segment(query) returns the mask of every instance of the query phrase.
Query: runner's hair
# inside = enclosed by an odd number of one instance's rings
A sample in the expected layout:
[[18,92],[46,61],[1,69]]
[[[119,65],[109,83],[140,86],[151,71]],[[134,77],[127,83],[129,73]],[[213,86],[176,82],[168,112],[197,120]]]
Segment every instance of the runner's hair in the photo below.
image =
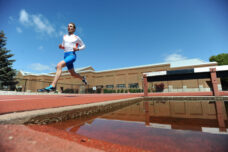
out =
[[71,24],[72,24],[75,30],[76,30],[76,27],[74,23],[72,22],[68,23]]

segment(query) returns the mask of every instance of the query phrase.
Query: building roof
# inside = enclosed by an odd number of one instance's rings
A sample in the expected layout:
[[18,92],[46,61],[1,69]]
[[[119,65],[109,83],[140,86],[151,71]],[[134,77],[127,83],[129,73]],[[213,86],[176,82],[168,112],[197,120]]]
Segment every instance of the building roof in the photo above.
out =
[[[37,76],[43,76],[41,75],[46,76],[55,76],[55,73],[43,73],[35,74],[37,73],[26,72],[21,70],[17,71],[19,72],[24,76],[30,75]],[[76,72],[80,72],[89,70],[90,71],[94,71],[94,69],[90,66],[86,66],[88,67],[76,68],[75,70]],[[63,74],[64,76],[64,73]]]
[[[208,62],[195,58],[191,59],[181,60],[177,61],[167,62],[152,64],[136,66],[127,67],[114,69],[98,71],[95,71],[92,66],[89,66],[80,68],[76,68],[75,71],[78,72],[93,72],[98,73],[105,72],[109,72],[123,70],[139,68],[141,68],[155,66],[170,65],[171,68],[179,67],[192,66],[199,65],[214,64],[218,62]],[[36,74],[28,72],[20,71],[24,76],[27,75],[41,76],[42,75],[49,76],[53,76],[56,74],[54,73],[46,73]],[[65,72],[67,71],[63,71],[63,75],[67,74],[69,74]]]
[[97,73],[102,72],[107,72],[121,70],[131,69],[140,68],[148,67],[153,66],[169,65],[170,65],[171,68],[178,67],[193,66],[198,65],[213,64],[218,63],[216,62],[208,62],[195,58],[191,59],[181,60],[177,61],[167,62],[152,64],[145,65],[135,66],[122,68],[114,69],[109,70],[97,71]]
[[27,72],[20,70],[17,72],[17,76],[18,74],[19,73],[24,76],[30,75],[35,76],[43,76],[41,75],[48,76],[54,76],[54,74],[46,73],[41,73],[37,74],[35,73]]
[[192,66],[197,65],[212,64],[218,63],[216,62],[208,62],[195,58],[192,59],[182,60],[170,62],[170,66],[171,68],[178,67]]

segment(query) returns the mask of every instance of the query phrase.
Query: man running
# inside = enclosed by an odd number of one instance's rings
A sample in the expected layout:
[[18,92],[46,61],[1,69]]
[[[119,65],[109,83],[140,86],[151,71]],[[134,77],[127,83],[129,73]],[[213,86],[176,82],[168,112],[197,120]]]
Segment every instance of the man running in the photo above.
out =
[[81,51],[79,50],[85,49],[85,45],[81,39],[77,36],[74,33],[76,29],[76,27],[74,23],[69,23],[68,26],[68,34],[63,36],[63,43],[59,45],[60,50],[61,49],[64,49],[64,60],[60,61],[57,65],[56,69],[57,69],[55,78],[54,79],[51,85],[43,89],[39,89],[38,92],[46,92],[55,91],[57,82],[61,76],[62,70],[63,67],[67,66],[68,70],[73,77],[81,79],[84,84],[87,85],[87,83],[86,78],[82,76],[74,71],[74,67],[73,63],[75,62],[76,58],[76,51]]

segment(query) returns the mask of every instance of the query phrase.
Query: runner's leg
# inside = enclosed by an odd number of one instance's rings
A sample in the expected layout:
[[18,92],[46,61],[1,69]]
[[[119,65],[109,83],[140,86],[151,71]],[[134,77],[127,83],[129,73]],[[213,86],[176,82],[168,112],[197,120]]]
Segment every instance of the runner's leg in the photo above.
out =
[[70,72],[71,76],[76,77],[74,78],[78,78],[82,80],[83,80],[83,77],[79,74],[74,71],[74,69],[69,69],[71,70],[67,70]]
[[61,61],[57,64],[57,68],[56,75],[51,85],[54,87],[55,87],[60,77],[62,72],[62,68],[66,66],[66,65],[65,61]]
[[81,79],[84,84],[87,85],[88,85],[88,83],[85,76],[82,76],[74,71],[73,67],[72,69],[67,70],[71,73],[71,77],[72,75],[73,77]]

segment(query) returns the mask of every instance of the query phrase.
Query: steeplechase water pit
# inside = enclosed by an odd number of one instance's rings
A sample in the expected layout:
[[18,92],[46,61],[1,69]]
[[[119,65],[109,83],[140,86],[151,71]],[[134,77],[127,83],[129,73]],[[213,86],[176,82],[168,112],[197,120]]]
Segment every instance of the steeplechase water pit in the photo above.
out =
[[[86,108],[79,112],[77,109],[67,113],[44,115],[30,119],[25,123],[30,128],[85,145],[91,147],[108,151],[154,151],[158,152],[169,151],[184,151],[188,152],[197,151],[205,152],[203,151],[223,152],[228,151],[227,140],[228,142],[228,123],[227,118],[228,114],[228,99],[224,97],[217,98],[213,97],[168,97],[164,98],[156,97],[150,97],[146,98],[129,101],[124,104],[116,103],[111,105],[100,107]],[[34,125],[36,124],[46,124],[44,125]]]

